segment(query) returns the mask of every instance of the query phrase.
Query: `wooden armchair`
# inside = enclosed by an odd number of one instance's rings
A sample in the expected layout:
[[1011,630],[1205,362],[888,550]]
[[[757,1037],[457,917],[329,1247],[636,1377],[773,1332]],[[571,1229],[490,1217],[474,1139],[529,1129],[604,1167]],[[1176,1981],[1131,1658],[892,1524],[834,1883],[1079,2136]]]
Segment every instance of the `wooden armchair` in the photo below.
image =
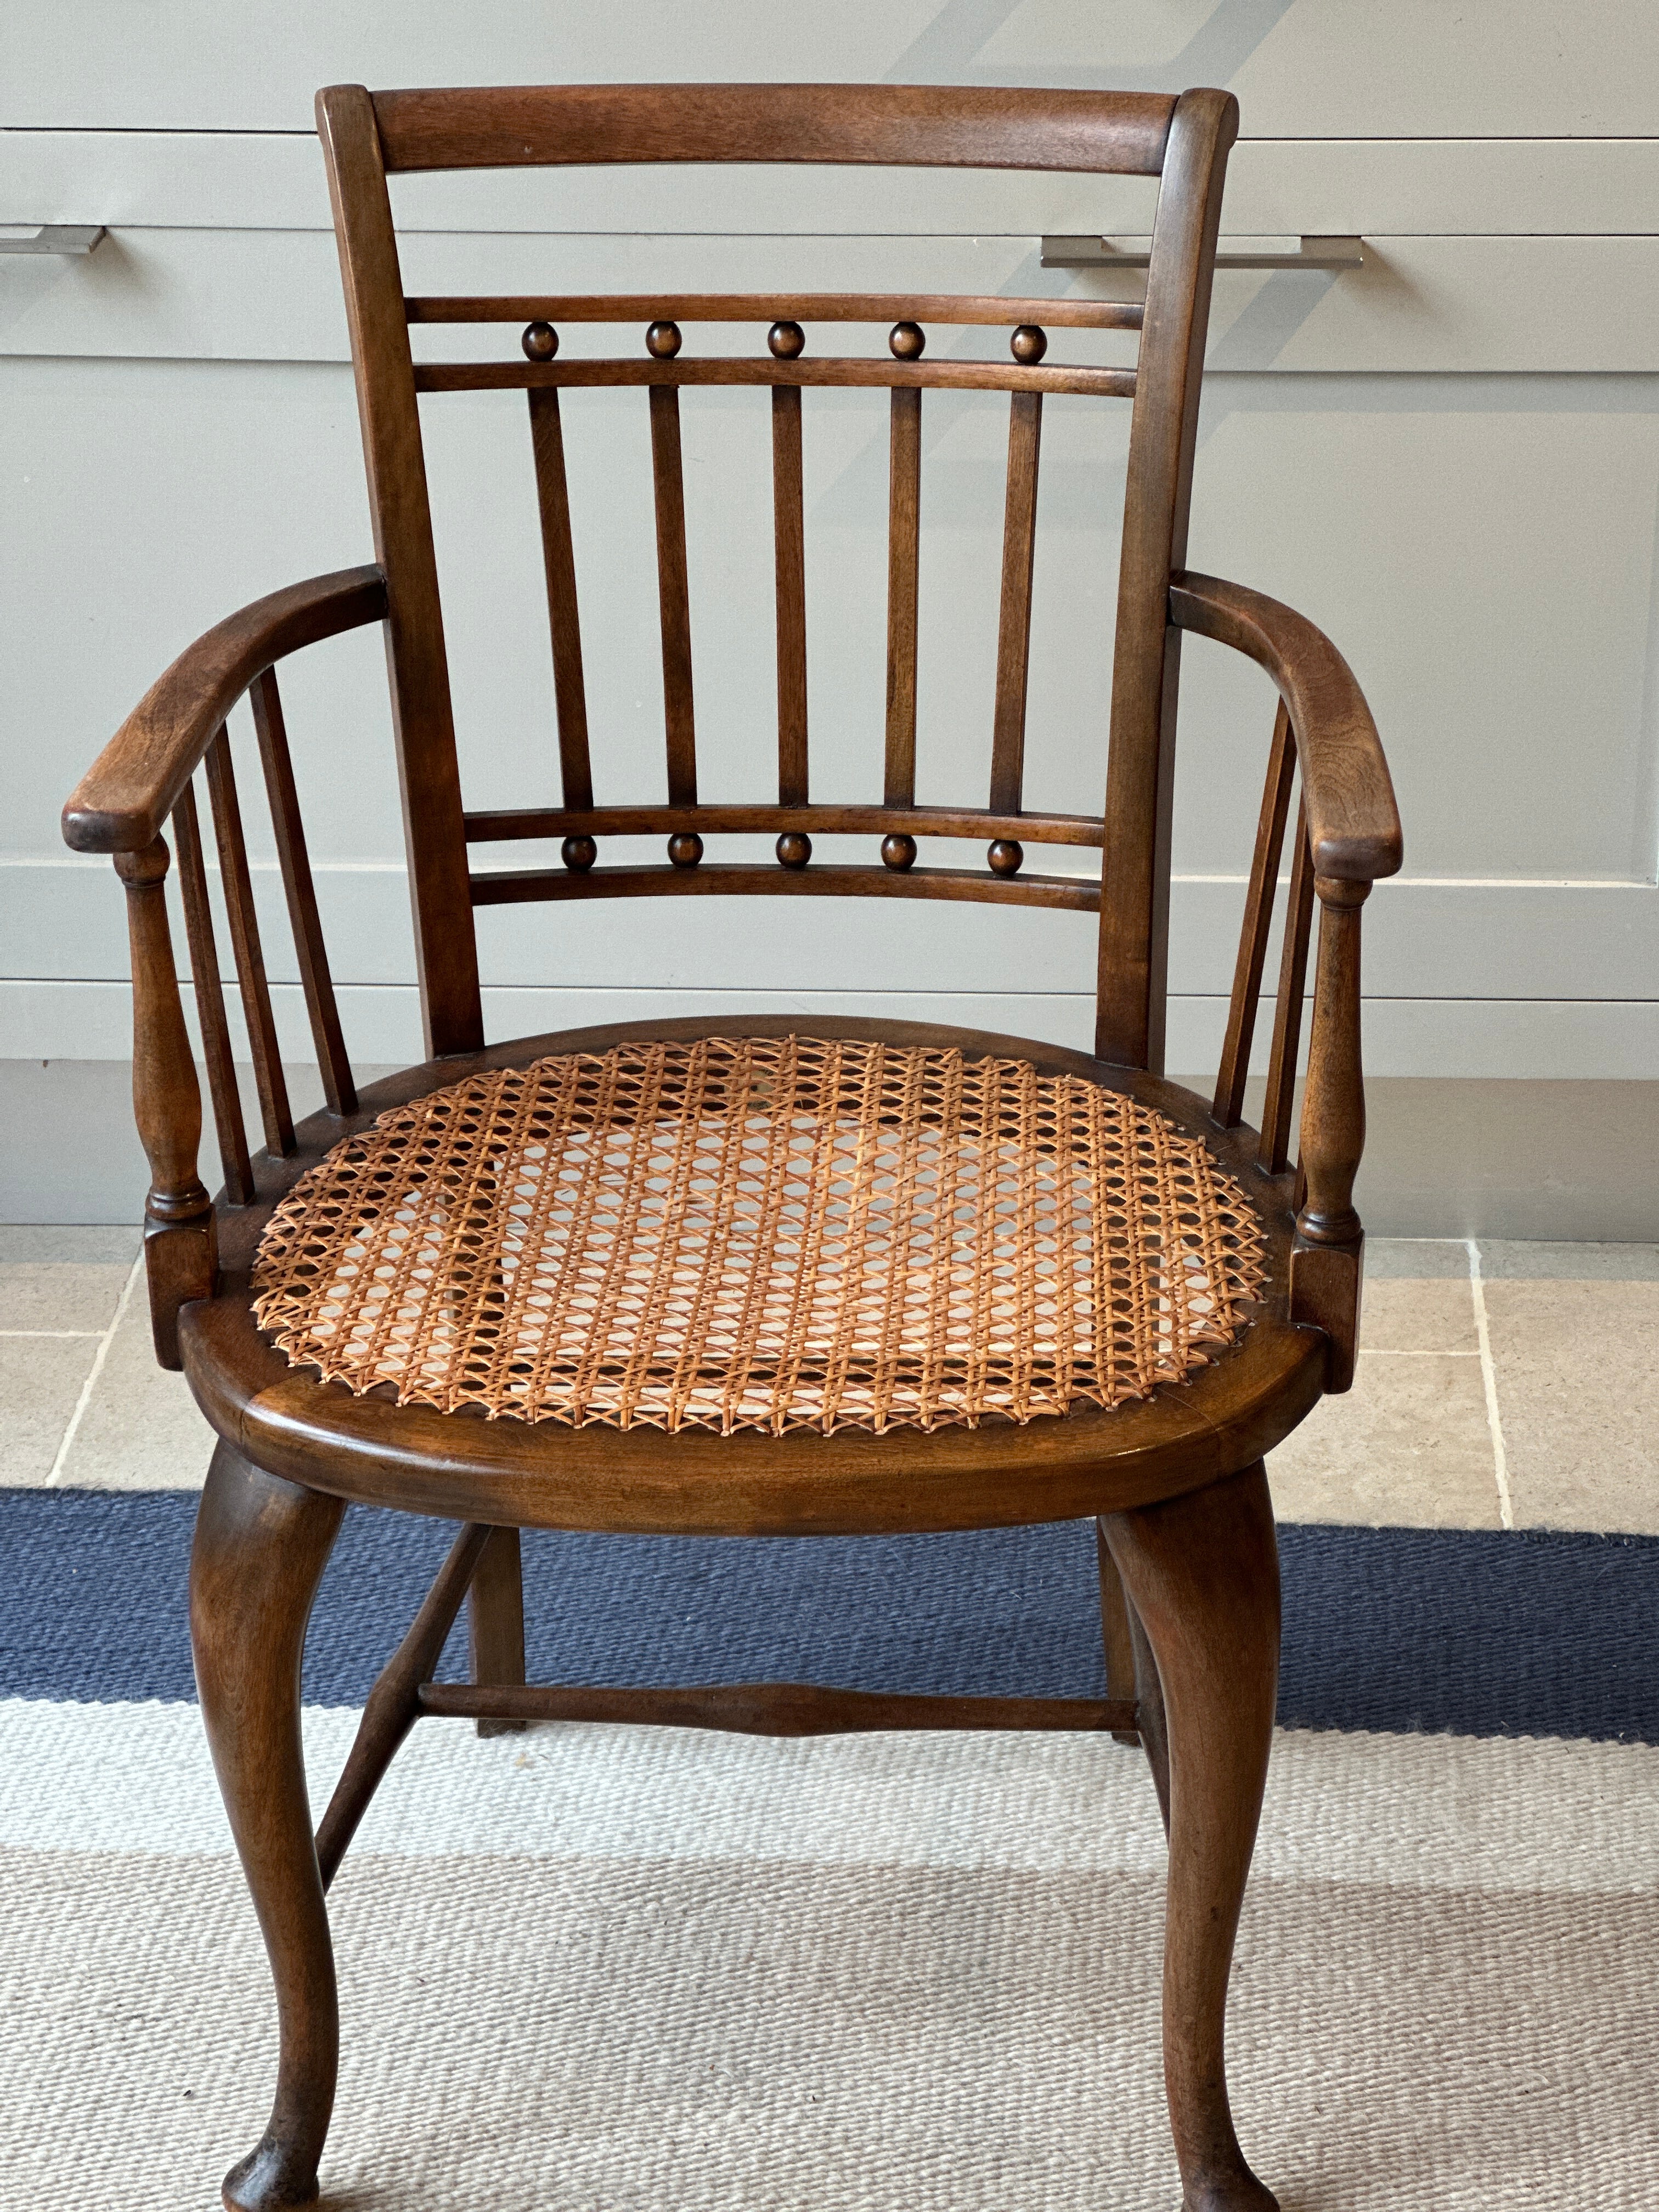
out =
[[[131,912],[137,1116],[152,1170],[145,1241],[157,1357],[183,1369],[218,1436],[192,1565],[192,1627],[205,1725],[277,1987],[282,2057],[270,2124],[223,2187],[243,2212],[311,2201],[334,2093],[337,2022],[325,1890],[395,1748],[420,1715],[654,1722],[786,1734],[900,1726],[1087,1729],[1145,1744],[1170,1841],[1164,2029],[1168,2094],[1188,2208],[1271,2206],[1237,2144],[1223,2077],[1223,1999],[1267,1761],[1279,1648],[1277,1563],[1263,1455],[1353,1369],[1363,1237],[1350,1198],[1362,1142],[1358,909],[1402,854],[1394,796],[1370,715],[1345,662],[1310,624],[1255,592],[1184,570],[1188,508],[1214,245],[1237,107],[1231,97],[908,88],[673,86],[320,94],[376,533],[377,563],[279,591],[204,635],[155,686],[68,803],[69,844],[114,855]],[[856,162],[1125,172],[1162,178],[1146,305],[945,297],[404,298],[385,178],[396,170],[652,161]],[[940,1698],[792,1685],[648,1691],[527,1686],[518,1551],[520,1528],[807,1535],[1021,1524],[1097,1516],[1109,1693],[1103,1699]],[[1099,912],[1098,1027],[1094,1056],[976,1032],[871,1021],[702,1018],[484,1042],[472,910],[501,901],[749,893],[946,898]],[[416,396],[486,387],[526,392],[552,624],[562,804],[469,813],[459,787]],[[335,1010],[274,668],[302,646],[374,622],[386,635],[428,1060],[358,1094]],[[776,552],[777,799],[714,805],[698,794],[678,395],[685,385],[762,385],[771,391]],[[1103,813],[1026,811],[1021,781],[1040,428],[1045,392],[1133,403]],[[1260,662],[1279,693],[1218,1084],[1210,1105],[1163,1078],[1170,823],[1180,642],[1192,629]],[[891,391],[886,762],[879,804],[818,805],[809,796],[801,454],[803,391],[854,385]],[[593,385],[645,387],[653,458],[667,758],[665,805],[601,805],[592,775],[559,393]],[[921,394],[954,386],[1012,393],[999,641],[987,805],[919,805],[915,793]],[[355,1749],[315,1836],[306,1808],[298,1667],[310,1605],[348,1500],[459,1520],[453,1551],[368,1701]],[[225,718],[248,696],[327,1107],[295,1127],[260,950]],[[237,1099],[193,778],[204,764],[265,1138],[251,1154]],[[170,819],[225,1187],[211,1200],[197,1171],[201,1104],[163,898]],[[1244,1128],[1241,1109],[1282,846],[1300,771],[1263,1129]],[[522,328],[510,360],[416,367],[409,327],[438,321]],[[1045,325],[1140,331],[1136,369],[1045,364]],[[561,362],[559,325],[648,324],[636,357]],[[1293,1091],[1315,895],[1322,917],[1298,1170],[1291,1167]],[[682,353],[682,324],[769,325],[764,353],[718,360]],[[927,357],[928,325],[1009,329],[1006,363]],[[472,848],[562,840],[562,867],[473,872]],[[474,1680],[432,1680],[445,1636],[471,1592]],[[888,358],[814,349],[841,322],[892,324]],[[1097,849],[1099,878],[1026,872],[1029,847]],[[663,865],[600,866],[607,838],[665,837]],[[980,842],[986,865],[916,866],[921,838]],[[738,864],[703,860],[712,831],[769,840],[771,854]],[[819,832],[868,838],[867,863],[814,860]]]

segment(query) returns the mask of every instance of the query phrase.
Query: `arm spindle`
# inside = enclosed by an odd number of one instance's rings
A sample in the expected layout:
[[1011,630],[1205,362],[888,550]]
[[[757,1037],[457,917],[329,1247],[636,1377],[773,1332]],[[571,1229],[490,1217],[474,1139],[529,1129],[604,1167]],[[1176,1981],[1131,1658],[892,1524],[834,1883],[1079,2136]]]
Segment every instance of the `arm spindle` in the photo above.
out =
[[1227,1026],[1212,1109],[1212,1119],[1223,1128],[1237,1127],[1241,1118],[1295,763],[1295,748],[1287,711],[1281,702],[1276,716],[1265,789],[1251,870]]
[[1323,1328],[1330,1340],[1327,1389],[1345,1392],[1353,1379],[1363,1261],[1364,1231],[1351,1200],[1365,1133],[1360,1024],[1360,910],[1370,885],[1321,876],[1316,881],[1322,910],[1318,960],[1308,1073],[1301,1133],[1305,1199],[1299,1211],[1291,1265],[1291,1318]]
[[177,1318],[182,1304],[214,1295],[217,1273],[216,1228],[211,1202],[197,1168],[202,1123],[199,1087],[184,1016],[167,919],[164,886],[170,854],[159,836],[145,849],[118,853],[114,864],[126,890],[134,994],[133,1107],[152,1176],[145,1212],[144,1245],[155,1345],[161,1365],[179,1369]]
[[173,816],[193,982],[227,1196],[236,1206],[249,1204],[255,1194],[228,1023],[201,844],[200,829],[193,784],[186,784]]

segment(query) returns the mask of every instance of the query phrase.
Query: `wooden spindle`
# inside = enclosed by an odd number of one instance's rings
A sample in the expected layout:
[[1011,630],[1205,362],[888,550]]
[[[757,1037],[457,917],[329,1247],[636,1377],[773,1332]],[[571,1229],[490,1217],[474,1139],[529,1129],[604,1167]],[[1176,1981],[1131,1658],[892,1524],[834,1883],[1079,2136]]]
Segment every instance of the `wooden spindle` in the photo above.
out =
[[268,1151],[274,1156],[286,1157],[295,1151],[294,1128],[265,973],[227,730],[222,724],[206,751],[205,763],[225,898],[240,987],[248,1030]]
[[253,682],[250,696],[297,959],[326,1102],[331,1113],[343,1115],[356,1112],[357,1096],[344,1042],[318,908],[275,671],[266,670]]
[[670,805],[696,804],[696,774],[681,432],[678,388],[668,385],[653,385],[649,395],[654,485],[669,798]]
[[884,804],[909,808],[915,804],[920,523],[921,389],[894,389],[891,395],[888,627]]
[[1287,710],[1281,702],[1277,713],[1249,879],[1227,1025],[1212,1115],[1222,1128],[1232,1128],[1240,1123],[1290,798],[1296,764],[1295,747]]
[[1330,1339],[1327,1389],[1338,1393],[1352,1386],[1356,1352],[1364,1238],[1360,1220],[1352,1206],[1353,1184],[1364,1144],[1365,1118],[1361,1058],[1360,909],[1370,889],[1367,884],[1322,877],[1316,880],[1321,910],[1320,943],[1307,1082],[1302,1120],[1302,1173],[1305,1188],[1291,1258],[1291,1318],[1323,1328]]
[[551,643],[563,806],[573,811],[589,811],[593,804],[585,685],[568,484],[558,392],[550,386],[530,390],[528,402],[538,496]]
[[[808,738],[801,394],[799,388],[778,386],[772,391],[776,611],[776,656],[780,803],[787,806],[808,804]],[[773,336],[775,353],[777,331],[799,332],[798,325],[776,325]]]
[[1297,809],[1273,1040],[1258,1156],[1259,1164],[1269,1175],[1281,1174],[1287,1165],[1314,891],[1304,800]]
[[237,1206],[250,1204],[255,1194],[225,1005],[208,890],[193,783],[187,783],[173,817],[193,982],[227,1197]]
[[171,943],[164,885],[170,854],[160,836],[142,851],[117,854],[114,866],[126,890],[134,998],[133,1097],[136,1120],[152,1176],[145,1212],[144,1246],[154,1340],[158,1362],[167,1369],[180,1368],[177,1316],[184,1304],[213,1296],[217,1279],[216,1224],[213,1207],[197,1167],[202,1124],[200,1091],[186,1028]]
[[1021,804],[1030,650],[1030,631],[1036,531],[1042,394],[1018,392],[1012,396],[991,779],[990,807],[994,812],[1018,812]]

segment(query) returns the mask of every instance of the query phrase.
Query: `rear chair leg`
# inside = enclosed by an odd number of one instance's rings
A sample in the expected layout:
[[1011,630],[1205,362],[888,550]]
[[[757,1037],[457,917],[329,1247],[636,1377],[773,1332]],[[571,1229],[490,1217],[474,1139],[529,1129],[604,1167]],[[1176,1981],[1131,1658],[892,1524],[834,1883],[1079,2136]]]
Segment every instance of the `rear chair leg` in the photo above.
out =
[[1136,1673],[1145,1686],[1148,1663],[1160,1688],[1167,1735],[1170,1858],[1164,1983],[1164,2076],[1187,2212],[1276,2212],[1277,2201],[1248,2167],[1234,2130],[1224,2078],[1224,2014],[1234,1941],[1264,1790],[1276,1697],[1279,1621],[1278,1560],[1265,1469],[1259,1462],[1239,1474],[1183,1497],[1107,1517],[1103,1524],[1147,1651]]
[[[474,1576],[468,1601],[471,1675],[474,1684],[521,1685],[526,1680],[520,1536],[518,1528],[502,1527],[492,1530]],[[525,1720],[480,1717],[475,1725],[480,1738],[525,1731],[528,1724]]]
[[198,1518],[191,1571],[191,1638],[204,1718],[223,1799],[266,1945],[276,1990],[280,2032],[278,2079],[270,2119],[258,2146],[224,2178],[223,2203],[233,2212],[271,2212],[316,2200],[319,2163],[331,2114],[337,2061],[337,2005],[331,1945],[309,1812],[300,1723],[301,1653],[312,1603],[343,1514],[343,1504],[261,1472],[221,1442],[213,1457]]

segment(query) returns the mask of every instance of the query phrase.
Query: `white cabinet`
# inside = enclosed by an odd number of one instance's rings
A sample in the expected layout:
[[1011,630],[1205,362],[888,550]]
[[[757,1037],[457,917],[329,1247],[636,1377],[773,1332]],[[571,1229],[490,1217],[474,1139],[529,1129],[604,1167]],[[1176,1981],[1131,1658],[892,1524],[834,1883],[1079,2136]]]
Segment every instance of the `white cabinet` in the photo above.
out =
[[[1191,559],[1291,600],[1331,632],[1367,688],[1393,762],[1407,834],[1407,877],[1378,890],[1367,915],[1368,1060],[1380,1078],[1659,1075],[1659,11],[1632,0],[1565,12],[1542,1],[1176,0],[1132,8],[1076,0],[884,0],[809,12],[751,4],[210,6],[64,3],[9,21],[0,221],[106,223],[88,258],[0,258],[0,464],[7,486],[0,672],[9,802],[0,871],[0,1058],[110,1060],[125,1051],[122,915],[108,874],[62,852],[56,815],[74,777],[174,651],[231,607],[285,580],[370,556],[339,285],[309,101],[317,84],[720,77],[1232,86],[1243,109],[1223,243],[1358,231],[1368,257],[1357,273],[1226,273],[1218,279],[1198,460]],[[1042,233],[1146,234],[1152,191],[1142,180],[742,169],[410,177],[395,185],[410,289],[848,287],[1105,292],[1133,280],[1039,267]],[[682,904],[485,913],[480,942],[497,1031],[678,1004],[884,1007],[1082,1041],[1093,948],[1083,918],[787,900],[764,908],[703,899]],[[524,804],[557,791],[550,678],[524,406],[513,394],[423,401],[468,799]],[[417,1035],[379,643],[355,637],[303,655],[283,678],[352,1045],[369,1062],[407,1054]],[[773,751],[769,490],[763,393],[710,391],[684,400],[700,753],[709,796],[762,791]],[[1125,416],[1109,403],[1057,401],[1045,422],[1030,736],[1031,802],[1091,808],[1101,794]],[[880,751],[886,434],[880,394],[809,394],[805,436],[814,795],[872,796]],[[926,797],[983,796],[1006,425],[994,398],[934,394],[926,406],[921,761]],[[572,394],[566,409],[600,795],[657,796],[663,775],[645,408],[638,392]],[[1214,1053],[1273,702],[1260,676],[1199,641],[1185,661],[1170,1062],[1200,1068]],[[273,905],[272,969],[294,975]]]

